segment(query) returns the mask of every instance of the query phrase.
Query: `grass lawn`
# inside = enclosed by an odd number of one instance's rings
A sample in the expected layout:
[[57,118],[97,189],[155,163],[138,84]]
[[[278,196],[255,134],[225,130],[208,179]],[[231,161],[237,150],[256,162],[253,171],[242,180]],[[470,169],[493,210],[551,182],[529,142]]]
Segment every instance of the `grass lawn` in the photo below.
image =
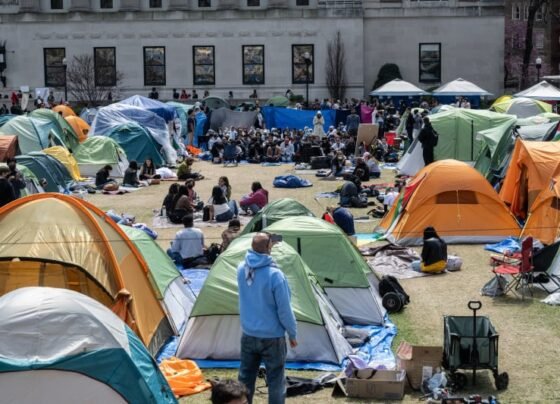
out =
[[[480,296],[480,289],[491,277],[488,261],[489,254],[479,245],[451,245],[448,253],[461,256],[464,262],[462,271],[443,275],[403,280],[402,284],[411,296],[411,304],[400,314],[391,316],[398,328],[394,349],[402,339],[417,344],[442,345],[443,335],[443,314],[469,315],[467,304],[469,300],[481,300],[483,305],[478,314],[489,316],[500,335],[500,372],[507,371],[510,377],[509,388],[503,392],[496,392],[490,372],[478,372],[476,388],[469,387],[463,395],[478,393],[483,396],[496,395],[504,403],[540,402],[547,403],[560,402],[560,377],[558,377],[560,352],[560,308],[548,306],[540,302],[545,295],[536,291],[533,297],[522,299],[512,296],[494,299]],[[250,190],[250,184],[254,181],[260,181],[269,192],[271,200],[286,197],[297,199],[319,216],[329,204],[338,202],[332,199],[314,199],[315,194],[324,191],[332,191],[342,183],[331,181],[321,181],[313,176],[305,176],[314,183],[314,187],[298,189],[272,189],[272,179],[277,175],[293,173],[293,167],[289,165],[270,167],[247,165],[226,168],[208,163],[195,163],[195,168],[205,176],[204,180],[198,182],[195,189],[204,201],[208,199],[212,188],[223,174],[228,176],[233,189],[233,199],[238,200]],[[130,194],[113,196],[95,195],[88,196],[88,200],[104,210],[112,209],[118,213],[129,213],[135,215],[138,222],[144,222],[151,226],[153,209],[159,209],[170,183],[165,182],[160,185],[150,187]],[[332,399],[330,390],[324,390],[312,395],[288,400],[292,403],[358,401],[347,399]],[[158,241],[162,247],[167,248],[178,228],[168,229],[156,229],[159,234]],[[234,370],[205,369],[206,377],[235,378],[238,373]],[[221,241],[220,235],[224,228],[203,228],[207,243]],[[197,396],[181,399],[185,403],[208,403],[208,392]],[[357,232],[371,232],[376,223],[357,223]],[[393,172],[384,172],[382,178],[376,182],[393,182]],[[408,392],[404,402],[418,402],[419,394]],[[320,372],[288,372],[304,377],[312,377]],[[266,394],[256,393],[255,402],[266,403]],[[362,216],[369,209],[353,209],[354,216]]]

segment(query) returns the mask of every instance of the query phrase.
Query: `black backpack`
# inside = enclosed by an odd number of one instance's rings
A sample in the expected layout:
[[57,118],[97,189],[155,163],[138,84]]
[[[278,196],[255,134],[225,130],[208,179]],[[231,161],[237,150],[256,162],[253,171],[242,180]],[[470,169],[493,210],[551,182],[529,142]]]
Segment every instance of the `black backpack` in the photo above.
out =
[[383,305],[389,313],[401,311],[404,306],[410,303],[410,296],[408,295],[395,277],[390,275],[384,275],[380,281],[378,286]]

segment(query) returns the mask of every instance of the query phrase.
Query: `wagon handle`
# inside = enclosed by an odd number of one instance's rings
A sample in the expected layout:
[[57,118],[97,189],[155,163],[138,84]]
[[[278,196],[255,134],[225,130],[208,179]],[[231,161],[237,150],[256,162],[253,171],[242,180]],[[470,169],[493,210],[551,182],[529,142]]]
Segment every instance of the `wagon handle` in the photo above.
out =
[[482,306],[482,305],[481,301],[469,301],[468,306],[469,309],[475,311],[479,310]]

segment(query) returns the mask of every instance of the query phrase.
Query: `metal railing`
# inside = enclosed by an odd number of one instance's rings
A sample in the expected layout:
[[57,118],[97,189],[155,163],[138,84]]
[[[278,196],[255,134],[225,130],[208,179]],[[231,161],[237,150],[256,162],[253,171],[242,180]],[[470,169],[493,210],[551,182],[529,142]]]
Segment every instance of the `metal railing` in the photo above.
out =
[[335,9],[362,8],[362,0],[318,0],[318,8],[333,8]]

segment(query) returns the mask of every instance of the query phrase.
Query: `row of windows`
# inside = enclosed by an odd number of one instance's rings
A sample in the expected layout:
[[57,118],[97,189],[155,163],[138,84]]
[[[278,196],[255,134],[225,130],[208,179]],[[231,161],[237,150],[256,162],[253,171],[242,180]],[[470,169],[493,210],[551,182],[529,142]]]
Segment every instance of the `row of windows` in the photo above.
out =
[[[529,15],[529,5],[520,3],[512,3],[512,20],[527,20]],[[543,13],[544,6],[537,10],[535,17],[535,21],[542,21],[543,19],[544,11]]]
[[[99,0],[99,9],[110,9],[114,8],[114,0]],[[51,0],[51,10],[64,10],[64,0]],[[155,9],[159,9],[163,7],[163,0],[149,0],[148,7]],[[197,4],[199,8],[207,8],[212,7],[212,0],[198,0]],[[246,7],[261,7],[261,0],[246,0]],[[309,6],[309,0],[296,0],[296,6]],[[218,0],[214,0],[216,2],[216,6]]]
[[[260,85],[265,84],[265,45],[242,45],[242,82],[246,85]],[[193,85],[214,85],[216,80],[215,51],[215,46],[192,46],[193,76]],[[115,86],[117,80],[116,47],[96,47],[93,51],[93,62],[95,85],[105,87]],[[143,47],[144,86],[157,86],[166,85],[166,48],[162,46]],[[314,45],[310,44],[292,45],[292,83],[297,84],[314,83]],[[66,54],[65,48],[44,48],[44,70],[46,87],[61,87],[65,85],[66,79],[66,68],[64,61]]]

